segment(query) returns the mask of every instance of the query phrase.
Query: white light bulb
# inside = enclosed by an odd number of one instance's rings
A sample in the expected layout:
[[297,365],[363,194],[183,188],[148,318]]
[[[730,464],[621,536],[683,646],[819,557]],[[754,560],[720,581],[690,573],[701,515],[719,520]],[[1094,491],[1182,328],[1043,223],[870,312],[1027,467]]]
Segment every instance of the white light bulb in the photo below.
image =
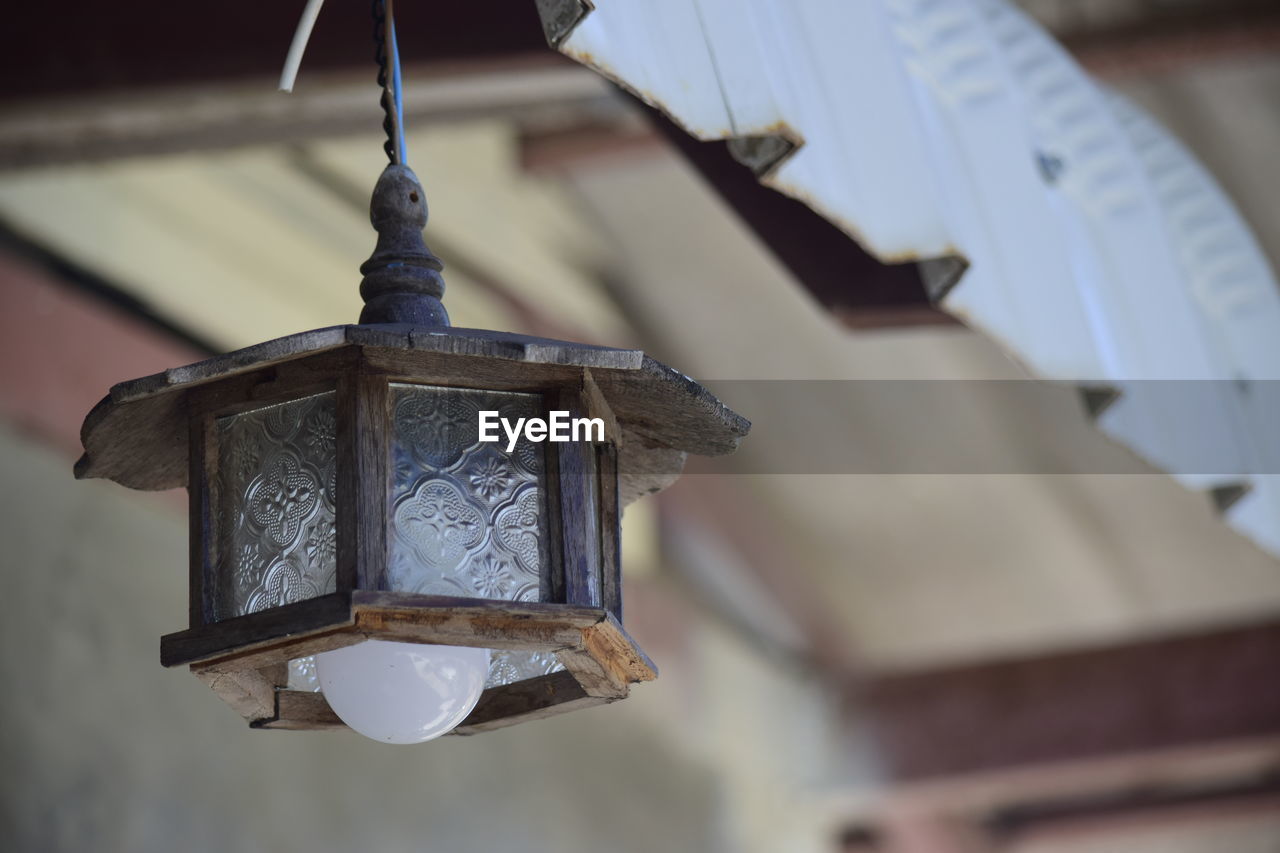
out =
[[371,739],[388,743],[405,744],[423,742],[447,733],[461,723],[476,705],[488,677],[489,649],[370,640],[316,655],[317,673],[323,693],[331,708],[350,728]]

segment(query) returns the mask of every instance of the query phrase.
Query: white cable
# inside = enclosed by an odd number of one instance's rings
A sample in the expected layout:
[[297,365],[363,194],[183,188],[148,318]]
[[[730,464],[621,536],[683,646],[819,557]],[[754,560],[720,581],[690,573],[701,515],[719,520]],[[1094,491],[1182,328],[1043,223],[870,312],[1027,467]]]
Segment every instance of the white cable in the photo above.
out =
[[303,11],[289,49],[279,83],[279,90],[286,92],[291,92],[293,88],[304,52],[324,0],[309,0]]

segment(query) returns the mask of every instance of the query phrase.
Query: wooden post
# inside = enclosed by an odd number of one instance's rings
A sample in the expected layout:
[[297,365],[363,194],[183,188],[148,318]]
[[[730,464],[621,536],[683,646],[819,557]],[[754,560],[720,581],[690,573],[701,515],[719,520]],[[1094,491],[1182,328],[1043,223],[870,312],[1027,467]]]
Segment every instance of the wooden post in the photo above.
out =
[[358,368],[343,372],[338,379],[337,404],[338,417],[337,452],[337,590],[380,589],[384,581],[386,550],[388,439],[389,421],[388,400],[389,388],[386,378],[367,373],[362,362]]
[[210,620],[212,611],[209,579],[211,575],[213,535],[210,514],[212,503],[210,460],[217,450],[212,445],[212,419],[201,410],[191,415],[189,426],[189,475],[188,479],[189,527],[189,628],[196,628],[204,625]]
[[[560,524],[562,535],[565,603],[599,608],[602,604],[599,496],[596,446],[587,441],[571,442],[554,444],[558,459]],[[587,408],[579,388],[570,388],[561,392],[559,408],[568,411],[571,419],[587,416]]]
[[617,453],[616,445],[610,443],[598,447],[598,477],[600,547],[601,555],[602,606],[621,623],[623,616],[622,606],[621,543]]

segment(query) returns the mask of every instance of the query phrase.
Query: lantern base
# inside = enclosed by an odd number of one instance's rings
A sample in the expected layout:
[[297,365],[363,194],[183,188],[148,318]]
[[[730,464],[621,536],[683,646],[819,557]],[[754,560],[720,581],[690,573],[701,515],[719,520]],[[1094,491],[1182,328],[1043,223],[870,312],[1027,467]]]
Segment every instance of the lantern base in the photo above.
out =
[[486,689],[475,709],[454,733],[473,734],[626,698],[631,683],[656,679],[657,669],[609,611],[564,604],[496,601],[359,590],[337,593],[207,625],[162,637],[161,658],[164,666],[186,665],[256,729],[322,730],[344,727],[320,694],[287,688],[288,661],[369,639],[553,652],[565,670]]
[[[612,702],[624,697],[595,696],[588,694],[574,674],[566,670],[486,690],[468,718],[448,734],[457,735],[470,735]],[[345,724],[331,709],[322,693],[281,688],[276,688],[274,695],[274,713],[271,717],[249,721],[252,728],[294,730],[333,730],[346,728]]]

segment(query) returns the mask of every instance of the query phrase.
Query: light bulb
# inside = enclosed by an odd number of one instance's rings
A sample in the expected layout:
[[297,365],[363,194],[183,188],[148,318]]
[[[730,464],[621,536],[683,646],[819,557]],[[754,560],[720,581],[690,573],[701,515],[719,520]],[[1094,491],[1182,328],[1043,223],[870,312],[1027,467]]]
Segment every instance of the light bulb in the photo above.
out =
[[386,743],[404,744],[424,742],[449,732],[465,719],[480,698],[488,675],[490,652],[483,648],[369,640],[316,655],[316,667],[321,688],[330,707],[351,728],[364,736]]

